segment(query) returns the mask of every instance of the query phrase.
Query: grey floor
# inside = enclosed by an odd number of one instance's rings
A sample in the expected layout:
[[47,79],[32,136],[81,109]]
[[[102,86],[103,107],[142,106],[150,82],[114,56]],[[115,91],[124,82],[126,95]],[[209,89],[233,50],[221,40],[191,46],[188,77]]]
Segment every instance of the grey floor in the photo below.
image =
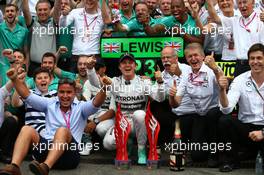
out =
[[[159,169],[152,170],[148,170],[146,166],[139,166],[135,164],[136,157],[132,157],[133,163],[129,170],[117,170],[113,163],[113,159],[115,156],[115,152],[99,151],[93,153],[89,156],[81,156],[81,162],[77,169],[64,171],[60,170],[51,170],[50,175],[88,175],[86,174],[93,175],[141,175],[145,174],[160,175],[178,174],[183,175],[216,175],[221,174],[221,175],[225,174],[238,175],[249,175],[255,173],[252,162],[249,166],[243,166],[247,168],[242,168],[234,171],[230,173],[220,173],[217,168],[210,169],[212,168],[205,168],[205,163],[194,167],[185,167],[185,171],[179,172],[174,172],[170,171],[168,165],[167,167],[169,155],[165,154],[162,155],[162,159],[161,166]],[[30,161],[24,161],[21,168],[23,175],[28,175],[33,174],[29,170],[28,165]],[[0,169],[5,165],[0,163]]]

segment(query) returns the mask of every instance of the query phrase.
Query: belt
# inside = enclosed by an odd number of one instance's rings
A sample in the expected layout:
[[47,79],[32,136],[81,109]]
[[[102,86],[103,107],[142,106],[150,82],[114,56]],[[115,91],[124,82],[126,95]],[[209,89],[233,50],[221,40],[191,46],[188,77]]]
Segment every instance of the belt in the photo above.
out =
[[248,65],[248,60],[237,60],[236,63],[242,65]]

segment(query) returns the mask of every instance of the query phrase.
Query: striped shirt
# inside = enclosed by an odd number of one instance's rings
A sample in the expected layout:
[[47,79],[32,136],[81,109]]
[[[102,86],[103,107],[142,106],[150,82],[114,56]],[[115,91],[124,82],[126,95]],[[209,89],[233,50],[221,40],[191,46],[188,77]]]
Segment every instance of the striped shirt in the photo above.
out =
[[[33,108],[32,106],[26,103],[25,106],[26,110],[25,117],[25,124],[31,126],[43,137],[45,132],[45,113]],[[48,92],[49,93],[43,94],[36,88],[33,90],[32,91],[33,93],[40,96],[47,97],[49,98],[57,95],[57,91],[53,90]]]

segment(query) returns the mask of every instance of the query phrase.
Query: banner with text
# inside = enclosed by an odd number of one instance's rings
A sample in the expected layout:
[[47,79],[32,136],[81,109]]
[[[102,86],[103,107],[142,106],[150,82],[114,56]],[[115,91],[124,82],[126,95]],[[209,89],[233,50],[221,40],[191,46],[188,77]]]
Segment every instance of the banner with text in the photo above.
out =
[[136,58],[160,58],[160,55],[163,48],[167,46],[174,48],[178,55],[178,57],[183,57],[183,39],[180,37],[141,37],[139,38],[102,38],[101,41],[100,47],[101,57],[104,58],[118,58],[124,53],[129,52],[127,53],[132,53],[135,57]]

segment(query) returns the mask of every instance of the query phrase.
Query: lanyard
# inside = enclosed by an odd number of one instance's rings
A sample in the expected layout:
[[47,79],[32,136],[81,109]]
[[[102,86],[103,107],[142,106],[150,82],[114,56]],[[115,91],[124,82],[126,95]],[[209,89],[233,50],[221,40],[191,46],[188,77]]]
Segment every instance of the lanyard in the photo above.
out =
[[264,102],[264,97],[262,95],[259,91],[252,79],[250,76],[250,79],[254,87],[258,94],[261,98]]
[[243,18],[241,16],[240,20],[241,22],[242,20],[242,26],[240,21],[240,23],[240,26],[246,30],[246,31],[250,33],[251,32],[249,28],[248,30],[248,27],[254,19],[256,16],[256,12],[254,12],[254,15],[250,21],[246,24],[245,23]]
[[205,83],[207,81],[197,80],[200,75],[200,71],[197,75],[193,73],[191,73],[189,78],[191,82],[192,85],[198,86],[202,86],[204,82]]
[[[94,19],[89,23],[91,24],[88,24],[85,10],[84,11],[84,18],[86,30],[87,28],[89,31],[89,26],[96,20],[98,16],[94,17]],[[94,30],[95,24],[96,24],[95,22],[92,28],[92,30]]]
[[69,113],[68,118],[67,120],[65,112],[61,111],[62,114],[65,122],[68,129],[70,129],[70,124],[71,110]]

